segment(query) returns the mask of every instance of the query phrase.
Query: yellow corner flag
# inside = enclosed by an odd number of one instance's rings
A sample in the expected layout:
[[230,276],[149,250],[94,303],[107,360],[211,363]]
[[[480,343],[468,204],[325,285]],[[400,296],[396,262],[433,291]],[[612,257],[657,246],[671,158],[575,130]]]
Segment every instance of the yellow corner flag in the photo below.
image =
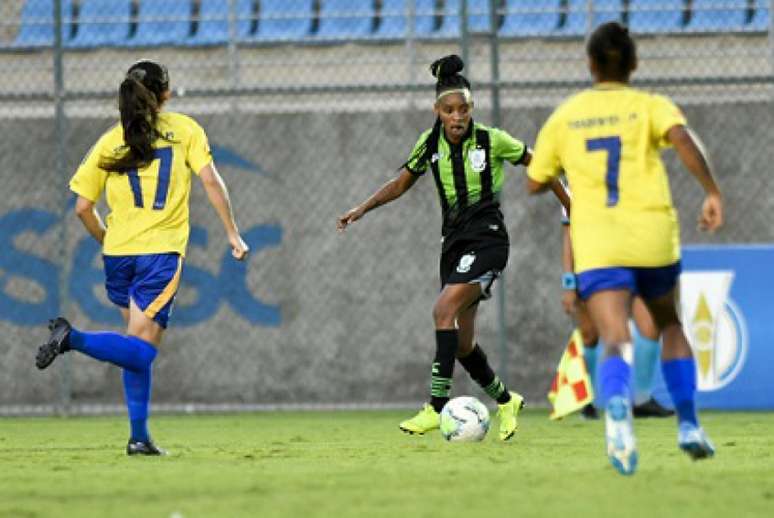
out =
[[553,420],[559,419],[580,409],[594,400],[593,389],[583,355],[584,346],[580,332],[576,327],[570,338],[557,368],[556,374],[552,382],[548,397],[553,409],[549,417]]

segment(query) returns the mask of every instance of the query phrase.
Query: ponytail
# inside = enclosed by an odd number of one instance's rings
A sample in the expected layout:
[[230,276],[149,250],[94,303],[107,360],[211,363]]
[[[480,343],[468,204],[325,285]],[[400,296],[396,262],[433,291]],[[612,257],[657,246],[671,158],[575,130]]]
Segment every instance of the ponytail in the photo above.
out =
[[158,115],[162,102],[162,96],[168,87],[168,78],[165,68],[153,62],[141,61],[132,66],[119,88],[119,103],[120,120],[123,131],[126,152],[117,157],[102,157],[98,166],[107,171],[125,173],[131,170],[147,167],[154,159],[154,142],[160,138],[166,140],[157,129]]

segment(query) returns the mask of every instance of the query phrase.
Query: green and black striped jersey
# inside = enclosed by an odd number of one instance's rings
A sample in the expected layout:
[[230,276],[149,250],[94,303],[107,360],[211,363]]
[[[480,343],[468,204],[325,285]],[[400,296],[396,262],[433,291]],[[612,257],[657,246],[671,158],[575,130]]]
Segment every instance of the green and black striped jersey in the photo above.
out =
[[470,222],[483,209],[499,209],[499,196],[504,180],[503,168],[505,160],[515,165],[522,161],[527,151],[527,146],[504,131],[471,121],[468,131],[459,145],[452,145],[446,139],[442,128],[434,142],[431,128],[422,133],[412,151],[405,168],[413,174],[422,176],[428,169],[432,170],[442,209],[444,220],[443,236],[445,236]]

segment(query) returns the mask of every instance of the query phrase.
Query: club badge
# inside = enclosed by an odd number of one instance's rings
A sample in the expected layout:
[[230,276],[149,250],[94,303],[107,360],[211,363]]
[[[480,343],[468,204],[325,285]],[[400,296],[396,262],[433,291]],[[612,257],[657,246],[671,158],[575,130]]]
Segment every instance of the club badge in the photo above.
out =
[[482,148],[476,148],[472,150],[468,154],[471,167],[473,171],[479,173],[483,171],[486,167],[486,151]]

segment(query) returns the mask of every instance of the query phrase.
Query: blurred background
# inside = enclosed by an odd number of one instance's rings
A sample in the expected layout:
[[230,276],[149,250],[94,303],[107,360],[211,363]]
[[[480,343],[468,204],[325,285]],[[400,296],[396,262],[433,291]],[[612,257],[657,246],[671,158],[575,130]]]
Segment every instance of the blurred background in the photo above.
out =
[[[241,410],[268,408],[386,407],[414,405],[426,398],[434,341],[431,310],[438,288],[440,210],[432,180],[424,178],[400,200],[373,213],[340,236],[335,231],[335,218],[395,175],[421,132],[433,124],[434,82],[427,65],[444,54],[459,53],[474,87],[475,120],[502,128],[531,145],[548,113],[567,95],[590,84],[584,52],[585,36],[602,21],[619,20],[637,37],[640,62],[633,84],[672,96],[706,144],[727,202],[727,226],[715,236],[698,233],[695,222],[703,198],[701,189],[669,151],[665,154],[685,243],[763,243],[772,241],[774,110],[774,48],[770,0],[3,0],[0,4],[0,376],[0,414],[79,413],[123,411],[119,369],[70,354],[43,373],[34,369],[34,352],[47,335],[46,319],[65,314],[77,327],[121,330],[120,317],[104,296],[100,252],[74,216],[67,182],[95,140],[117,120],[116,92],[127,68],[140,57],[167,64],[175,97],[166,108],[194,116],[207,130],[216,162],[231,191],[238,222],[253,252],[246,265],[233,262],[220,226],[199,185],[192,190],[192,232],[182,286],[154,372],[154,409],[174,411]],[[523,190],[523,168],[508,168],[503,203],[511,237],[511,257],[495,298],[480,309],[478,337],[502,377],[532,404],[543,405],[552,374],[573,325],[561,310],[561,232],[559,205],[551,197],[528,199]],[[483,394],[463,376],[457,376],[454,393]]]

